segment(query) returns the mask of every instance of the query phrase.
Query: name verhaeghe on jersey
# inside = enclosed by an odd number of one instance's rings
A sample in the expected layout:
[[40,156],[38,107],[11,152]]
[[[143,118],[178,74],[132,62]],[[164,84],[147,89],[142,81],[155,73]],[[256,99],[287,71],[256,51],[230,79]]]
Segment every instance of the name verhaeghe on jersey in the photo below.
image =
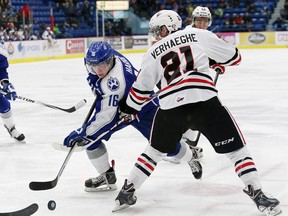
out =
[[165,42],[164,42],[160,45],[155,48],[151,53],[152,56],[155,60],[156,58],[156,57],[160,55],[164,52],[170,49],[179,45],[191,42],[198,42],[198,41],[195,34],[185,34],[171,39]]

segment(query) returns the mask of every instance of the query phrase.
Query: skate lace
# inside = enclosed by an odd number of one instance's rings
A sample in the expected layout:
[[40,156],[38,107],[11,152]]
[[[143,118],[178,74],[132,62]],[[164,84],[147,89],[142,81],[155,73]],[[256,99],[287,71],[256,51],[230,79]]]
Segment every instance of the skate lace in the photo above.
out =
[[11,132],[11,136],[15,138],[17,138],[22,134],[18,131],[17,130],[17,129],[14,128]]
[[90,179],[92,180],[92,184],[101,183],[101,182],[105,182],[105,179],[103,175],[100,175],[95,178]]
[[191,168],[192,172],[199,172],[200,171],[200,167],[198,163],[199,162],[192,159],[193,160],[189,161],[189,164]]

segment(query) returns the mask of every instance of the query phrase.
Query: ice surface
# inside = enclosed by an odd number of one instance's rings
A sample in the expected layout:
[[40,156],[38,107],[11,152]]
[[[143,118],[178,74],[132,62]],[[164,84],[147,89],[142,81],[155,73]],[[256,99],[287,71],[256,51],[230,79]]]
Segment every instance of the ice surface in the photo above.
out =
[[[75,152],[68,163],[58,184],[54,189],[46,191],[31,191],[28,186],[30,181],[49,181],[55,178],[65,158],[67,153],[54,150],[51,146],[51,142],[61,142],[69,132],[81,126],[93,101],[93,96],[86,82],[86,73],[82,58],[68,60],[53,60],[42,62],[15,64],[9,66],[10,78],[16,88],[18,95],[67,108],[71,107],[84,98],[88,101],[86,105],[76,112],[71,114],[23,101],[12,102],[14,118],[17,129],[25,134],[27,143],[23,144],[15,143],[9,136],[4,127],[0,126],[0,212],[13,211],[23,208],[35,202],[39,204],[39,210],[35,215],[47,216],[51,215],[58,216],[96,216],[119,215],[156,216],[161,215],[170,216],[229,216],[233,215],[242,216],[254,216],[261,215],[252,202],[242,191],[243,185],[234,172],[233,166],[225,156],[217,155],[205,138],[201,137],[199,145],[204,148],[203,169],[203,180],[199,181],[194,179],[188,166],[184,162],[179,165],[160,162],[153,174],[137,192],[138,202],[132,207],[117,213],[111,213],[114,206],[114,200],[133,166],[137,157],[145,147],[147,142],[134,128],[129,127],[113,135],[107,145],[110,158],[116,161],[117,183],[119,190],[111,192],[91,193],[84,192],[84,181],[88,178],[98,175],[88,159],[85,152]],[[288,164],[287,160],[288,146],[288,49],[245,49],[241,50],[243,61],[240,66],[227,68],[225,74],[220,76],[217,84],[220,98],[233,114],[244,135],[257,167],[263,186],[263,190],[280,199],[283,211],[282,215],[288,215]],[[140,69],[142,54],[127,54],[126,56]],[[48,200],[55,200],[57,207],[53,212],[47,209]]]

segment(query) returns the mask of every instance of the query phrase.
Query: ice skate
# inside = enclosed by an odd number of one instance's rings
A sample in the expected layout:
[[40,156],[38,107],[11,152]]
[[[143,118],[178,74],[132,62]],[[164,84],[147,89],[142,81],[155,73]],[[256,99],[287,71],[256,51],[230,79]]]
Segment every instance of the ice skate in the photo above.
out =
[[195,146],[190,146],[188,147],[192,150],[193,148],[195,151],[194,159],[195,157],[195,159],[199,159],[203,157],[203,149],[199,147]]
[[[203,157],[203,149],[199,147],[195,146],[192,146],[188,144],[189,139],[185,138],[185,142],[189,145],[189,147],[193,153],[193,151],[195,152],[193,156],[193,158],[197,160]],[[176,164],[180,164],[181,162],[181,160],[174,157],[169,156],[171,157],[166,156],[166,157],[163,158],[164,161]]]
[[202,177],[202,167],[199,161],[198,162],[197,154],[196,150],[193,148],[191,149],[192,153],[192,158],[188,163],[191,169],[192,173],[196,180],[197,179],[201,179]]
[[199,159],[203,157],[203,149],[199,147],[195,146],[198,144],[197,138],[196,141],[193,141],[189,139],[186,137],[184,137],[186,143],[189,145],[190,149],[195,149],[195,150],[197,154],[196,156],[195,154],[195,158]]
[[127,185],[127,180],[126,178],[123,186],[121,190],[115,200],[115,204],[116,204],[112,212],[115,212],[129,207],[130,206],[135,204],[137,200],[137,198],[134,193],[135,193],[135,191],[133,183]]
[[243,191],[253,200],[257,207],[259,211],[265,213],[266,215],[267,216],[274,216],[279,215],[282,211],[279,206],[280,202],[275,198],[271,197],[267,197],[262,191],[261,189],[255,191],[251,185],[248,185]]
[[14,140],[18,142],[25,143],[25,138],[24,134],[20,133],[15,127],[15,125],[11,128],[9,129],[5,124],[4,126],[7,130],[11,137],[15,139]]
[[95,178],[91,178],[85,181],[85,191],[88,192],[92,192],[109,191],[113,191],[117,189],[117,187],[116,183],[117,179],[115,173],[113,165],[109,170]]

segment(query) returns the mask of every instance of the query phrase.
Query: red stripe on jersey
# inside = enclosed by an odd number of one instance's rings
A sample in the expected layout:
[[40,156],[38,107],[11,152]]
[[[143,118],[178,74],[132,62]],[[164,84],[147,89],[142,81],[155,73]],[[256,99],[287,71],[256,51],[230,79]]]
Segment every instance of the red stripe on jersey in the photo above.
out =
[[238,172],[239,170],[248,166],[255,166],[254,162],[247,162],[243,164],[242,164],[237,167],[236,167],[235,171]]
[[132,88],[131,87],[130,92],[134,98],[135,97],[137,100],[142,101],[147,101],[151,99],[152,98],[146,97],[142,97],[138,96]]
[[162,92],[166,90],[175,86],[181,85],[181,84],[189,82],[203,83],[208,84],[214,87],[216,85],[213,82],[197,78],[190,78],[183,80],[178,83],[174,85],[169,86],[169,85],[163,88],[161,91]]
[[240,63],[242,59],[241,55],[239,55],[239,59],[230,65],[232,66],[236,65]]
[[137,161],[138,161],[152,171],[154,171],[154,167],[152,166],[144,160],[142,158],[138,158]]

